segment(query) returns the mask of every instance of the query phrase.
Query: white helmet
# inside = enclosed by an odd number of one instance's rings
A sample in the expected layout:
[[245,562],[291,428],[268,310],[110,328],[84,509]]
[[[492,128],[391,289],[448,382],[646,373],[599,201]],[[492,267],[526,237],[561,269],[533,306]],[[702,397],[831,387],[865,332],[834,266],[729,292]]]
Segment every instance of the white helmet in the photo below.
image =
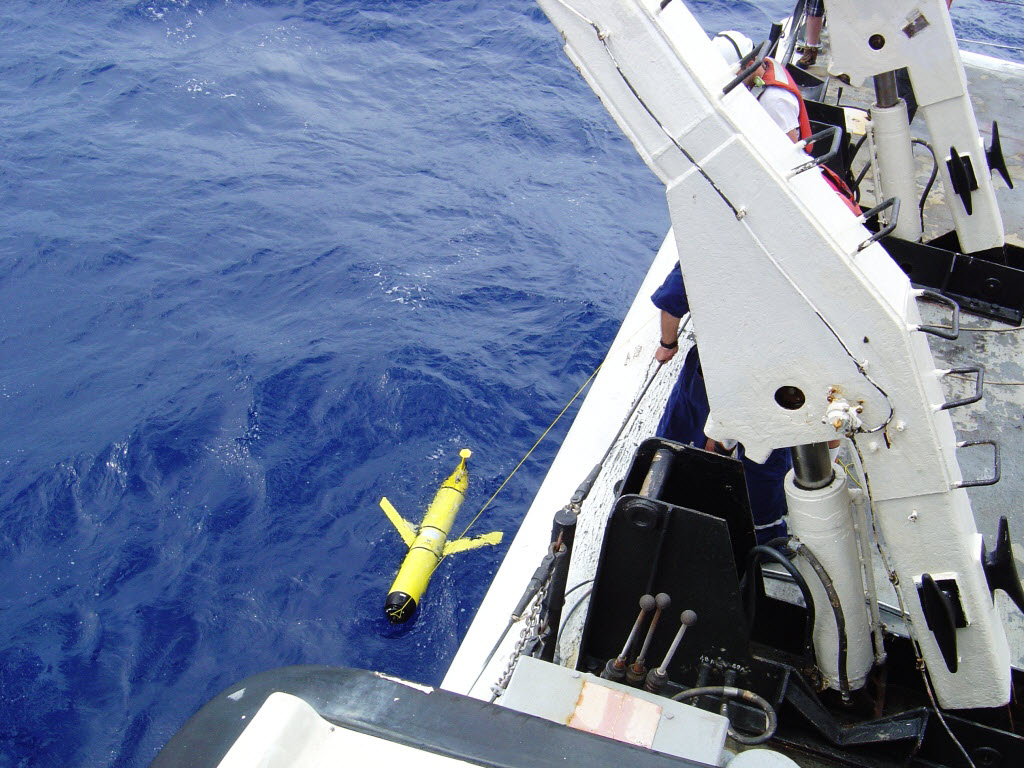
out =
[[750,38],[737,31],[729,30],[720,32],[713,38],[712,43],[722,56],[730,67],[734,67],[745,57],[753,51],[753,44]]

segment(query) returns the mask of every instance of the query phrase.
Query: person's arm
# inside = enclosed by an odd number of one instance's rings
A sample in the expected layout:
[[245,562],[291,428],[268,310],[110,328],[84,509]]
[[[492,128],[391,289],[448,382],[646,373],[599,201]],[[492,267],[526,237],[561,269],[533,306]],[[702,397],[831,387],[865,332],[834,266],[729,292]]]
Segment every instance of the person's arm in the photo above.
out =
[[675,316],[664,310],[661,311],[660,327],[661,331],[660,344],[655,352],[655,359],[660,363],[665,363],[672,359],[678,350],[678,334],[680,318]]
[[660,339],[662,343],[655,352],[655,358],[660,363],[665,363],[676,354],[680,319],[690,311],[680,268],[677,263],[669,272],[661,286],[652,295],[652,302],[661,311],[660,322]]

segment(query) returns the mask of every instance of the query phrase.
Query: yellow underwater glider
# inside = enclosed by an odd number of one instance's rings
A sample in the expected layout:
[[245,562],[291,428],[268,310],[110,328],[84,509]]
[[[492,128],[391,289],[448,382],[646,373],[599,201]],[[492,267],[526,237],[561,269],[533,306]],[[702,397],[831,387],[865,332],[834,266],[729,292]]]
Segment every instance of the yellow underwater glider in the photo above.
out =
[[409,550],[390,589],[385,606],[385,613],[392,623],[400,623],[410,618],[424,592],[435,569],[442,559],[448,555],[499,543],[502,539],[502,532],[495,532],[471,538],[462,538],[452,541],[446,541],[469,484],[469,474],[465,462],[472,454],[468,448],[460,451],[461,460],[455,470],[442,484],[430,505],[418,529],[400,516],[385,496],[380,499],[380,507],[398,531]]

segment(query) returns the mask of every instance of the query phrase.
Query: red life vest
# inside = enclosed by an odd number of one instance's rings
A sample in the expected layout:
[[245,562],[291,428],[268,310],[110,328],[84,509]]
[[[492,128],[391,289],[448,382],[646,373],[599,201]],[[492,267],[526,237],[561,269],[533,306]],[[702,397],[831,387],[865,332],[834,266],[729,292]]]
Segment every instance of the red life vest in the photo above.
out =
[[824,180],[840,197],[847,206],[855,215],[859,216],[863,212],[855,200],[854,194],[840,176],[833,171],[827,165],[822,165],[820,168]]
[[[812,135],[811,127],[806,107],[798,87],[784,67],[778,66],[774,60],[768,58],[764,59],[765,72],[762,78],[766,87],[778,87],[794,95],[797,99],[799,110],[799,116],[798,139],[805,140]],[[805,149],[810,152],[811,147],[809,146]]]
[[[799,120],[798,139],[805,140],[811,136],[812,132],[806,106],[798,87],[784,67],[778,66],[774,60],[766,58],[764,62],[765,66],[765,73],[762,78],[766,87],[779,87],[794,95],[797,100],[799,108]],[[823,165],[821,169],[824,180],[836,192],[855,215],[860,215],[861,209],[855,201],[853,193],[837,174],[827,167]],[[811,153],[814,144],[808,144],[805,148],[806,152]]]

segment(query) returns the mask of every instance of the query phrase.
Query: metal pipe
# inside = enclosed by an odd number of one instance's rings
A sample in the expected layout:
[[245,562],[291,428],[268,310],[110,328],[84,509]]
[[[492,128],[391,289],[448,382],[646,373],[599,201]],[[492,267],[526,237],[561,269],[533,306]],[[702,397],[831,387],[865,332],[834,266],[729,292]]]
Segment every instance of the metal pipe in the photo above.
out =
[[905,241],[919,241],[922,235],[921,218],[910,213],[909,203],[917,198],[916,181],[916,166],[913,154],[912,140],[905,102],[897,97],[896,103],[890,106],[874,105],[871,111],[871,130],[878,164],[878,175],[876,179],[876,199],[881,200],[896,197],[907,204],[906,213],[893,221],[891,212],[884,214],[887,224],[895,224],[893,235]]
[[[837,474],[832,484],[827,488],[811,491],[796,487],[794,473],[788,473],[785,485],[791,533],[814,554],[828,576],[833,593],[817,577],[821,575],[805,557],[797,566],[807,581],[817,608],[814,631],[814,643],[818,667],[826,683],[832,688],[854,690],[863,687],[874,661],[874,652],[856,533],[854,527],[845,474]],[[844,617],[842,630],[824,608],[830,605]],[[843,665],[838,662],[841,645],[845,645]]]
[[831,485],[834,475],[827,442],[794,446],[791,450],[794,468],[794,479],[796,486],[804,490],[816,490]]
[[887,656],[884,646],[884,640],[877,593],[865,507],[866,503],[866,495],[861,489],[851,488],[850,493],[854,508],[854,526],[857,534],[860,547],[863,571],[869,609],[871,631],[874,639],[875,659],[877,666],[885,663]]
[[900,99],[897,88],[896,75],[894,71],[890,71],[874,75],[874,86],[876,97],[876,106],[884,108],[893,107],[898,103]]
[[675,457],[674,453],[669,448],[660,448],[654,454],[647,474],[642,484],[639,495],[649,498],[660,499]]

